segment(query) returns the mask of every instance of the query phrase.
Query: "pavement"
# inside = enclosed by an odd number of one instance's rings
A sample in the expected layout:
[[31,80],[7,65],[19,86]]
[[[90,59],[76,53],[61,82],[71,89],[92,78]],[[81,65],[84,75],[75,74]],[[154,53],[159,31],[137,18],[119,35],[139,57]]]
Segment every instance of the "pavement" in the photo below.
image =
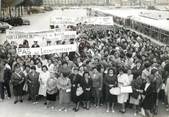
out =
[[[56,109],[54,110],[45,108],[44,101],[42,101],[38,104],[37,105],[33,105],[30,101],[28,101],[25,99],[23,103],[21,103],[13,104],[14,100],[13,98],[9,100],[5,100],[2,102],[0,102],[0,117],[57,117],[55,116],[60,117],[143,117],[139,114],[136,116],[134,116],[134,110],[128,108],[125,114],[120,113],[118,112],[119,108],[119,107],[117,104],[115,107],[115,112],[113,113],[111,112],[107,113],[106,111],[106,107],[104,106],[98,107],[100,108],[96,108],[93,106],[91,106],[90,110],[85,110],[82,108],[77,112],[75,112],[72,110],[73,106],[70,106],[67,112],[60,112],[58,111],[60,107],[57,102],[56,107]],[[160,107],[158,115],[154,117],[169,117],[169,112],[166,112],[164,106],[165,105],[160,105]]]

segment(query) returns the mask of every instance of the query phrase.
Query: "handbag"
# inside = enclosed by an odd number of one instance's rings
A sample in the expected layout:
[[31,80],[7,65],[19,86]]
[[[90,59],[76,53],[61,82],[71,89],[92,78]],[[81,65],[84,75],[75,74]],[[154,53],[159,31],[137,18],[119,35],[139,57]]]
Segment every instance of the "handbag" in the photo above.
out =
[[66,93],[72,92],[71,91],[71,89],[66,89]]
[[28,90],[28,84],[26,82],[23,87],[23,91],[27,92]]
[[115,87],[112,88],[109,90],[110,94],[115,95],[119,95],[121,92],[119,87],[117,87],[113,88]]
[[138,99],[140,93],[134,90],[133,89],[133,93],[131,93],[131,97],[136,98],[134,99]]
[[82,87],[78,87],[80,88],[77,88],[76,92],[76,96],[78,96],[82,95],[84,91],[83,91]]
[[133,91],[131,86],[123,86],[125,87],[120,87],[121,93],[132,93]]

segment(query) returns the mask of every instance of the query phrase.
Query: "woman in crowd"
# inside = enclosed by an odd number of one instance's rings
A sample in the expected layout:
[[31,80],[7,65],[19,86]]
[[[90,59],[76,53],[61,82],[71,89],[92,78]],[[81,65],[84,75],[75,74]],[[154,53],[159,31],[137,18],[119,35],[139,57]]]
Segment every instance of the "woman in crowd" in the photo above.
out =
[[50,73],[54,73],[54,65],[52,59],[48,59],[48,66],[47,64],[48,70]]
[[23,72],[22,72],[19,64],[15,64],[14,69],[14,73],[12,75],[11,80],[13,87],[13,91],[15,98],[14,104],[16,104],[18,101],[23,102],[23,88],[25,80],[25,76]]
[[28,77],[27,81],[28,81],[29,95],[33,103],[33,104],[37,104],[38,103],[37,100],[39,89],[39,74],[36,70],[36,67],[34,66],[31,67],[31,71],[28,75]]
[[167,105],[166,108],[167,106],[166,111],[169,111],[169,105],[168,107],[169,103],[169,72],[167,71],[168,76],[166,82],[165,93],[167,100]]
[[147,81],[145,85],[143,94],[145,97],[143,99],[143,105],[142,103],[143,108],[145,111],[145,113],[146,117],[153,117],[153,113],[151,112],[154,107],[156,103],[157,95],[156,89],[155,76],[154,78],[155,72],[157,72],[154,68],[151,72],[151,76],[150,74],[149,77],[145,80]]
[[60,77],[58,79],[57,85],[59,92],[59,103],[61,107],[59,110],[59,111],[63,111],[67,112],[67,108],[68,108],[70,102],[70,98],[71,86],[71,82],[69,78],[68,79],[68,74],[66,73],[61,73]]
[[62,73],[64,73],[68,75],[71,73],[71,69],[68,67],[68,63],[64,61],[63,63],[62,61],[62,65],[59,69],[59,72]]
[[105,92],[106,96],[105,94],[105,100],[107,104],[107,111],[105,112],[109,112],[112,105],[112,112],[116,112],[114,110],[114,104],[115,104],[117,100],[117,96],[115,95],[110,94],[110,89],[114,87],[117,87],[118,86],[117,82],[117,78],[115,72],[116,71],[112,68],[109,68],[107,74],[105,76],[104,82],[105,88]]
[[79,75],[83,77],[84,71],[84,66],[83,65],[79,67]]
[[[42,71],[39,76],[40,87],[39,88],[39,95],[42,96],[46,97],[47,85],[47,80],[50,78],[50,74],[46,65],[42,66]],[[45,103],[46,105],[46,102]]]
[[0,102],[4,100],[5,99],[4,90],[4,61],[2,60],[0,60]]
[[82,77],[78,74],[79,68],[75,67],[74,69],[73,67],[73,72],[70,76],[71,84],[71,101],[72,101],[77,105],[72,109],[76,112],[79,110],[80,102],[82,102],[82,100],[83,94],[82,96],[83,92],[83,91],[80,93],[82,94],[77,95],[77,91],[80,87],[82,89],[82,84],[81,83]]
[[[121,68],[121,70],[119,70],[119,74],[117,75],[118,83],[118,87],[122,88],[121,87],[129,86],[130,85],[130,81],[125,69],[126,68]],[[121,113],[125,113],[126,111],[125,107],[125,103],[127,102],[129,96],[128,93],[120,93],[122,94],[118,95],[118,103],[122,105],[122,107],[120,111]]]
[[46,95],[47,103],[47,108],[51,107],[51,109],[54,109],[55,107],[56,97],[58,93],[57,84],[57,78],[56,78],[54,73],[52,73],[51,72],[50,77],[47,81],[47,89],[46,93],[47,97]]
[[101,74],[99,73],[96,67],[94,67],[92,72],[91,73],[91,78],[93,82],[93,88],[92,86],[93,93],[92,91],[93,94],[95,106],[98,107],[100,106],[100,101],[102,89],[103,81]]
[[36,66],[36,71],[39,73],[43,72],[42,71],[42,63],[43,62],[39,61]]
[[11,66],[10,66],[8,61],[5,61],[4,72],[4,87],[5,87],[7,91],[7,95],[8,97],[6,98],[10,99],[11,97],[11,93],[10,84],[12,73],[12,71]]
[[90,106],[90,103],[92,95],[92,90],[93,82],[89,73],[90,72],[84,72],[83,75],[82,82],[83,86],[82,87],[84,92],[83,96],[84,106],[85,109],[89,110]]
[[129,103],[132,104],[135,111],[134,116],[136,116],[138,112],[138,109],[137,109],[139,106],[141,98],[141,93],[143,92],[142,88],[143,84],[143,80],[142,80],[141,76],[139,76],[131,82],[131,86],[132,86],[133,93],[130,94],[130,98]]

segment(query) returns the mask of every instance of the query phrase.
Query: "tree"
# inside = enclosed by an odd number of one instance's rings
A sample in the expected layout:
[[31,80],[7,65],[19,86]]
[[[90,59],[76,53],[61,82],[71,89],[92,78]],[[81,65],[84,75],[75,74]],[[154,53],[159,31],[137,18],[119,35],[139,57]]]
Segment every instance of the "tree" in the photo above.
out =
[[2,0],[1,3],[3,9],[8,8],[9,12],[9,16],[11,17],[11,7],[13,4],[13,0]]

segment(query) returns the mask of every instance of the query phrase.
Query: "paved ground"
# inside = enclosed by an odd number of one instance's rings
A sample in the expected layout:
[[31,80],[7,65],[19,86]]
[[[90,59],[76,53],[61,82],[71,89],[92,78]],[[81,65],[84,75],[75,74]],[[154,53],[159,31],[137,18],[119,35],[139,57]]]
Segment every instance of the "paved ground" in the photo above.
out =
[[[106,109],[105,106],[98,108],[97,109],[92,106],[90,110],[85,110],[81,108],[79,112],[76,112],[72,111],[72,105],[69,109],[68,112],[58,112],[59,106],[56,107],[56,110],[46,109],[42,102],[36,105],[34,105],[30,102],[24,100],[24,102],[22,103],[13,104],[14,99],[9,99],[11,100],[5,100],[5,101],[0,103],[0,117],[39,117],[60,117],[134,117],[134,113],[133,109],[127,109],[127,112],[124,114],[122,114],[118,112],[119,108],[117,105],[115,108],[115,113],[106,113]],[[165,110],[164,105],[161,105],[160,107],[160,111],[158,115],[155,117],[169,117],[169,111],[168,114]],[[141,117],[141,115],[137,115],[137,117]]]

